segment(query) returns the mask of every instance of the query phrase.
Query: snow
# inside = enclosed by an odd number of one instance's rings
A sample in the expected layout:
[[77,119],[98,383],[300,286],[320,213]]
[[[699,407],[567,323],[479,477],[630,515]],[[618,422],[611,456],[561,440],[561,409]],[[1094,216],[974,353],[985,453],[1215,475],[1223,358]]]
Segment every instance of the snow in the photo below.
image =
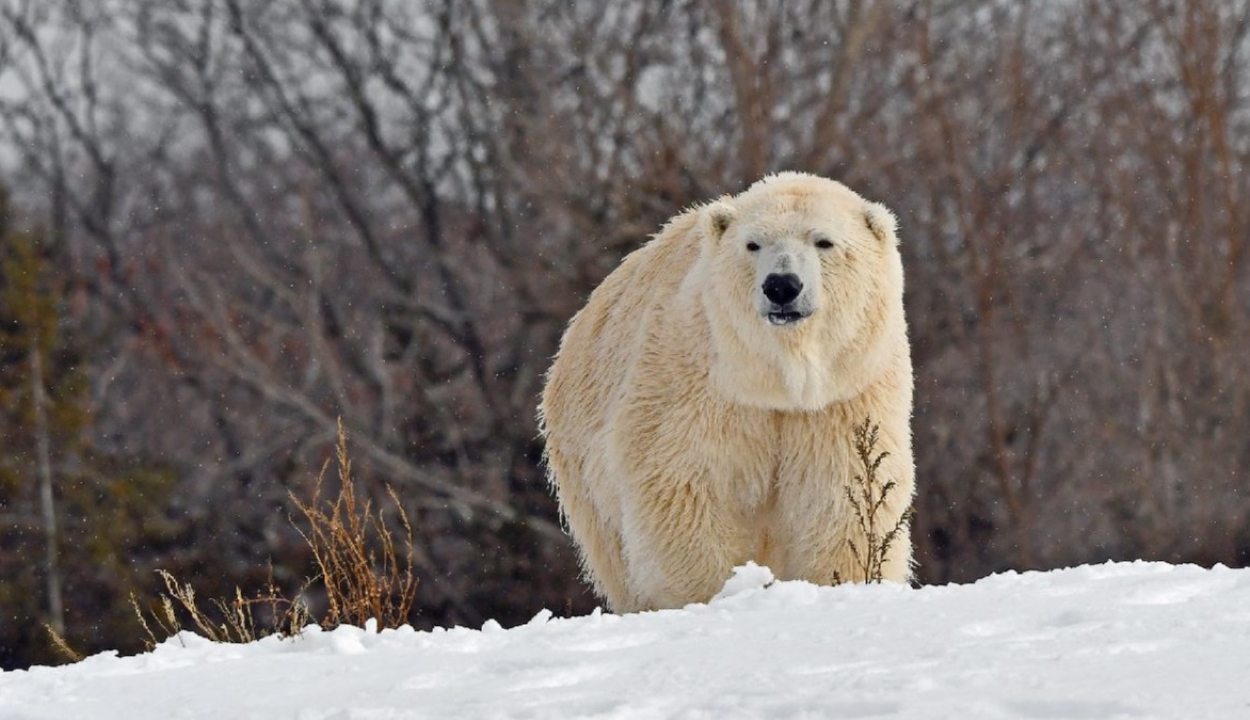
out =
[[0,673],[0,719],[51,718],[385,720],[401,718],[1247,718],[1250,710],[1250,571],[1137,562],[1097,565],[1050,572],[995,575],[970,585],[911,588],[888,585],[820,587],[801,582],[776,582],[767,568],[741,567],[720,595],[707,605],[625,616],[602,613],[557,620],[545,611],[520,628],[504,629],[492,620],[480,630],[460,628],[421,633],[408,628],[377,633],[345,626],[328,633],[312,627],[301,638],[222,646],[185,632],[145,655],[122,658],[103,653],[71,666]]

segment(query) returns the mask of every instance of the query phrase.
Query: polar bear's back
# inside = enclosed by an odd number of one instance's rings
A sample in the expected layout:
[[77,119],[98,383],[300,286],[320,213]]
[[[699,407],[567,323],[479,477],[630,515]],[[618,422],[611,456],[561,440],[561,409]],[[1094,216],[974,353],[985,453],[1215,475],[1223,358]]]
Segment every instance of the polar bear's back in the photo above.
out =
[[540,426],[546,441],[547,475],[558,497],[563,517],[576,540],[586,575],[601,597],[609,598],[614,607],[628,607],[634,593],[626,586],[621,535],[621,489],[609,448],[611,425],[623,408],[630,378],[637,366],[652,324],[671,302],[699,255],[696,210],[675,217],[654,239],[627,257],[593,292],[583,309],[570,322],[548,375],[539,410]]
[[[698,257],[697,212],[692,210],[674,218],[654,239],[628,256],[594,291],[582,310],[571,321],[550,371],[541,406],[545,434],[557,443],[582,439],[590,443],[601,441],[600,431],[618,403],[627,378],[634,367],[655,314],[664,312]],[[589,447],[556,447],[558,451],[577,455],[589,451]],[[561,425],[577,431],[563,434]]]

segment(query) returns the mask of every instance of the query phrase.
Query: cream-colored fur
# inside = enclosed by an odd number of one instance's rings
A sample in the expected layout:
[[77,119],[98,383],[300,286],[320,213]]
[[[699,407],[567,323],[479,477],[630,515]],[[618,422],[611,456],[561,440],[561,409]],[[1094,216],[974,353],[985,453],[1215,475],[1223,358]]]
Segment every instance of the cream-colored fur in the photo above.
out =
[[[889,451],[880,475],[898,482],[884,509],[884,527],[892,527],[912,500],[914,475],[910,427],[913,379],[902,302],[903,278],[892,213],[832,180],[785,172],[757,182],[745,192],[681,213],[604,280],[569,326],[549,374],[540,409],[551,480],[589,580],[614,611],[626,612],[706,601],[719,590],[735,566],[751,559],[770,567],[779,579],[803,579],[822,584],[862,577],[847,541],[866,546],[845,493],[857,470],[851,428],[869,418],[881,426],[880,450]],[[803,303],[813,311],[799,323],[776,326],[761,314],[761,279],[776,267],[791,269],[804,279]],[[911,575],[911,540],[901,536],[885,562],[885,579],[905,582]]]

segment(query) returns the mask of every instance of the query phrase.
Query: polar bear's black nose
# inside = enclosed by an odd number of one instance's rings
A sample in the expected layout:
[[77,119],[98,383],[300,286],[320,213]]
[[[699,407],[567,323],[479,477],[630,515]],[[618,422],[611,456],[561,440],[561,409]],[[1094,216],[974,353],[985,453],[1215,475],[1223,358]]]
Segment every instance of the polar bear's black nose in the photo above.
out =
[[766,276],[762,286],[763,293],[769,301],[778,305],[786,305],[798,297],[803,288],[803,283],[795,273],[788,273],[782,274],[774,273]]

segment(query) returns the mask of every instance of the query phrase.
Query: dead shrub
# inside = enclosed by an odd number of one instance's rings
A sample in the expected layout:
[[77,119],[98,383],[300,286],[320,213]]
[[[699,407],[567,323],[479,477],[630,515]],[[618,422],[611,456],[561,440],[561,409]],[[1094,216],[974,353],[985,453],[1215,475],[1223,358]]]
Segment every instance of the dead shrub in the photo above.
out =
[[394,490],[388,485],[386,490],[394,505],[403,534],[399,544],[382,508],[375,510],[370,500],[360,500],[352,473],[346,433],[339,421],[335,451],[339,488],[334,498],[322,498],[323,482],[330,463],[328,459],[318,476],[310,501],[290,495],[308,527],[291,520],[312,551],[317,572],[292,599],[287,597],[274,583],[272,573],[264,590],[248,597],[237,587],[233,598],[216,598],[203,605],[191,584],[179,582],[171,573],[159,569],[165,588],[154,605],[145,609],[132,593],[131,601],[150,650],[163,639],[188,628],[215,642],[246,643],[271,635],[293,637],[314,620],[303,597],[309,589],[321,585],[329,605],[319,624],[327,630],[344,624],[362,627],[375,618],[377,631],[405,624],[416,600],[418,581],[412,569],[414,551],[412,526]]
[[[861,578],[855,581],[880,584],[883,580],[883,566],[889,550],[902,532],[909,527],[914,515],[914,508],[909,506],[892,526],[885,528],[880,514],[887,500],[897,485],[895,480],[882,481],[878,475],[882,461],[888,456],[888,452],[876,452],[879,436],[879,426],[867,418],[864,423],[853,428],[853,447],[862,471],[855,476],[854,487],[848,486],[846,490],[847,497],[854,511],[856,519],[865,540],[862,547],[852,540],[848,541],[855,556]],[[838,577],[840,584],[845,579]]]

